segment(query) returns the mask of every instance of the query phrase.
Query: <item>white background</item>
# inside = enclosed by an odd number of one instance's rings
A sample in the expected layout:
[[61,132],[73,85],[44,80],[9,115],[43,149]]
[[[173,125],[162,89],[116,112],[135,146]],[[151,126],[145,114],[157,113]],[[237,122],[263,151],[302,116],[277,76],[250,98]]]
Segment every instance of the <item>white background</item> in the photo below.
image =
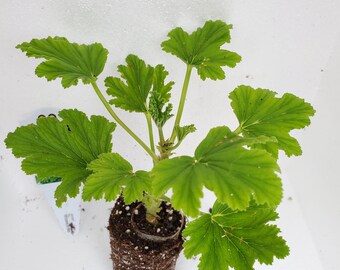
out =
[[[291,248],[291,255],[283,261],[276,261],[272,267],[256,265],[256,269],[295,270],[339,270],[340,238],[339,232],[340,220],[339,177],[337,173],[339,145],[338,139],[340,111],[339,107],[340,49],[340,0],[253,0],[243,1],[199,0],[163,1],[75,0],[44,1],[0,0],[0,74],[1,78],[0,97],[0,251],[0,270],[44,269],[55,270],[108,270],[112,268],[109,256],[109,238],[106,228],[111,204],[101,201],[82,204],[80,233],[74,237],[67,237],[60,228],[54,214],[31,176],[26,176],[20,169],[20,164],[5,147],[3,141],[7,133],[14,130],[18,125],[32,121],[39,112],[54,111],[63,108],[77,108],[89,114],[102,114],[109,117],[89,86],[82,85],[64,90],[58,81],[49,83],[34,76],[34,69],[39,61],[28,59],[18,50],[14,48],[18,43],[48,36],[64,36],[72,41],[82,43],[101,42],[110,52],[106,67],[99,80],[99,85],[104,89],[102,81],[108,75],[117,75],[116,66],[122,63],[128,53],[137,54],[149,64],[163,63],[170,72],[170,79],[177,81],[174,88],[173,101],[177,105],[179,91],[184,77],[185,67],[180,60],[162,51],[159,45],[173,27],[181,26],[188,31],[192,31],[209,19],[220,19],[233,24],[232,43],[227,48],[241,54],[244,60],[233,70],[227,69],[227,80],[222,82],[200,81],[196,73],[193,74],[182,124],[195,123],[198,130],[187,139],[187,145],[178,150],[178,154],[190,154],[212,126],[227,125],[236,128],[235,118],[232,114],[227,96],[237,85],[242,84],[274,90],[281,94],[287,91],[303,97],[315,107],[317,112],[309,128],[294,133],[299,139],[304,152],[304,156],[288,159],[282,156],[280,162],[285,193],[282,204],[278,209],[282,219],[278,222],[284,236]],[[132,163],[135,169],[150,169],[151,163],[147,156],[119,127],[114,134],[114,150],[119,152]],[[142,137],[146,139],[146,126],[142,117],[118,111],[119,115]],[[181,256],[176,269],[195,269],[199,260],[186,260]],[[203,207],[209,208],[208,199]]]

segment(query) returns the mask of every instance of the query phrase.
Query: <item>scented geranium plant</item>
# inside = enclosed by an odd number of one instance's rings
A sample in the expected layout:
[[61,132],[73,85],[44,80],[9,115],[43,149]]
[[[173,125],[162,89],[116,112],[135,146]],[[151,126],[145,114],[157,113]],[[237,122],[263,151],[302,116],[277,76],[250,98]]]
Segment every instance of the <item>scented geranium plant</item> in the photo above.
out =
[[[60,206],[70,197],[75,197],[82,189],[82,197],[85,201],[104,198],[108,201],[115,201],[120,194],[127,205],[137,201],[144,203],[146,210],[146,217],[149,223],[157,225],[161,202],[165,200],[171,202],[173,208],[185,214],[190,220],[182,233],[185,239],[183,252],[187,258],[200,255],[199,269],[206,270],[226,269],[245,270],[254,269],[254,263],[272,264],[274,257],[281,259],[289,255],[289,249],[278,228],[273,222],[279,217],[275,210],[282,200],[283,193],[278,164],[278,155],[281,150],[288,156],[300,156],[302,152],[297,140],[290,135],[291,130],[307,127],[315,111],[310,104],[292,94],[287,93],[281,96],[270,90],[241,85],[229,93],[232,108],[238,120],[239,126],[231,127],[222,122],[220,126],[212,128],[193,153],[187,156],[176,156],[174,150],[182,145],[190,133],[195,132],[195,124],[181,125],[181,119],[192,73],[195,69],[200,79],[225,80],[224,66],[234,68],[242,59],[237,53],[224,49],[224,45],[230,42],[230,31],[232,26],[220,21],[207,21],[204,26],[189,34],[181,28],[176,28],[169,32],[168,39],[161,44],[163,50],[179,58],[179,65],[186,65],[186,70],[180,100],[175,113],[171,102],[171,94],[175,83],[167,79],[168,72],[162,64],[152,67],[135,55],[128,55],[124,64],[118,66],[119,77],[109,77],[105,78],[106,96],[96,83],[107,61],[108,51],[99,43],[84,45],[70,42],[64,37],[49,37],[45,39],[34,39],[16,46],[27,56],[42,59],[35,72],[38,77],[44,77],[49,81],[60,78],[63,88],[75,87],[79,82],[89,86],[85,91],[93,89],[111,116],[112,122],[101,115],[88,117],[77,109],[66,109],[59,112],[58,117],[39,118],[35,124],[19,127],[7,137],[6,144],[17,158],[23,158],[22,169],[26,174],[36,174],[39,179],[59,176],[62,180],[55,193],[56,204]],[[151,171],[134,171],[132,165],[118,153],[112,152],[112,133],[117,126],[124,129],[149,155],[153,164]],[[149,142],[144,142],[118,117],[116,108],[145,115],[148,128]],[[216,194],[216,201],[208,213],[201,212],[201,201],[204,187]],[[171,134],[164,134],[163,127],[170,124],[173,128]]]

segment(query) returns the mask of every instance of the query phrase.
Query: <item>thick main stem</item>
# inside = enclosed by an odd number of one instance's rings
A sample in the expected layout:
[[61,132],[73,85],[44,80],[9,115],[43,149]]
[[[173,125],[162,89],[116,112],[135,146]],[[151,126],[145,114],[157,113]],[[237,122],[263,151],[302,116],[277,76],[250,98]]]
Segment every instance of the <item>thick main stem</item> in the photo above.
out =
[[159,161],[157,156],[141,139],[121,120],[113,110],[112,108],[101,92],[98,86],[95,82],[93,82],[91,83],[97,95],[102,102],[105,107],[110,114],[117,123],[133,138],[134,138],[139,145],[151,156],[154,161],[155,162]]
[[175,141],[176,135],[176,131],[175,133],[176,126],[179,126],[183,111],[189,83],[192,69],[194,67],[191,65],[187,65],[186,73],[184,81],[178,109],[175,121],[174,126],[170,140],[172,143]]

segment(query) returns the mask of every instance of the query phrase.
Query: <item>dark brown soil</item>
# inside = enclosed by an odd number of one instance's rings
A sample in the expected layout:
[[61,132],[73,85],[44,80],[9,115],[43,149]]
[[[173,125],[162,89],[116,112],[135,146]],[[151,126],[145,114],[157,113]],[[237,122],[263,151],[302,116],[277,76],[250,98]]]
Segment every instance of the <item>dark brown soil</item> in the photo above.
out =
[[[176,260],[182,249],[183,240],[181,234],[185,226],[185,220],[179,212],[173,209],[169,203],[163,202],[159,214],[159,219],[157,225],[149,223],[146,219],[146,209],[140,202],[136,202],[129,205],[125,204],[122,197],[119,197],[111,213],[109,222],[110,240],[112,252],[112,258],[115,270],[139,270],[143,269],[152,270],[168,270],[175,269]],[[156,238],[151,240],[153,234]],[[174,239],[170,238],[175,235]]]

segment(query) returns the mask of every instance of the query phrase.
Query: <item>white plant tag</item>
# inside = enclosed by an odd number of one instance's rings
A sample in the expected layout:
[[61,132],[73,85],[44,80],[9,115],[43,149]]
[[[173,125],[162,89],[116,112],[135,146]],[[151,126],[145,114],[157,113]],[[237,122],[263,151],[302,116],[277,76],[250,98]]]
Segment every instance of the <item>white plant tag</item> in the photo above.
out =
[[56,183],[38,184],[38,185],[43,192],[48,202],[52,208],[56,216],[58,221],[64,232],[68,235],[75,235],[79,232],[80,218],[80,207],[81,197],[78,193],[78,196],[74,198],[70,198],[63,204],[61,208],[57,207],[55,201],[54,194],[56,189],[60,182],[54,182]]

